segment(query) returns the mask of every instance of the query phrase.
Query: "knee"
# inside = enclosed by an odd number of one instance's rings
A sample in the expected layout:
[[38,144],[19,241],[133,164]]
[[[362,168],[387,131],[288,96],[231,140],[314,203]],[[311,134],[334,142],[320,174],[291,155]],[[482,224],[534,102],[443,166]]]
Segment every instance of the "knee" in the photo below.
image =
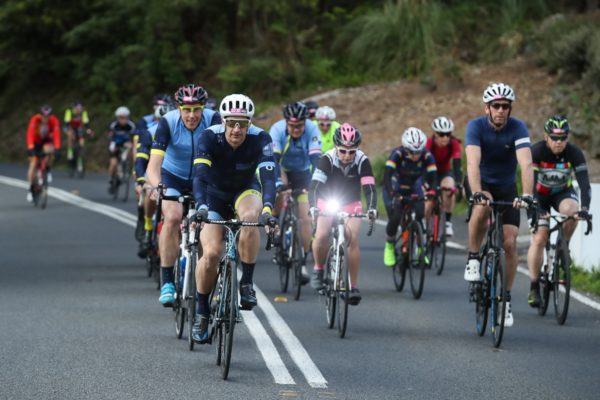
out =
[[215,267],[219,260],[220,255],[218,250],[217,247],[209,246],[204,246],[203,249],[202,253],[203,253],[202,257],[207,261],[203,264],[205,269],[210,269]]
[[247,209],[243,210],[240,210],[238,214],[241,220],[244,221],[253,222],[257,222],[258,220],[259,214],[259,210]]
[[504,241],[503,246],[506,252],[506,253],[511,254],[516,252],[516,236],[512,235],[508,235],[504,237]]

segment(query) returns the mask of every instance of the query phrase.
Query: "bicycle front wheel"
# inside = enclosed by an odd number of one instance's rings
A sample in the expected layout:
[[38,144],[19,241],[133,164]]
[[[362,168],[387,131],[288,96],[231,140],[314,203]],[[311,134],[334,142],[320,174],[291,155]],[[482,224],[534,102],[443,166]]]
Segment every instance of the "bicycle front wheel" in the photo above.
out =
[[338,288],[337,292],[338,304],[338,330],[340,338],[344,338],[346,333],[347,325],[348,311],[350,287],[349,286],[349,279],[348,256],[346,243],[343,243],[340,247],[339,256],[337,263],[339,269],[338,280]]
[[300,227],[296,225],[296,229],[294,231],[294,236],[292,256],[292,262],[294,274],[295,296],[295,301],[299,300],[301,292],[302,284],[301,285],[302,277],[302,267],[304,260],[304,254],[303,241],[300,232]]
[[395,248],[396,258],[396,263],[393,268],[393,278],[396,290],[396,291],[401,292],[403,289],[405,282],[406,275],[406,271],[408,264],[408,258],[406,253],[402,251],[403,247],[407,248],[402,242],[402,240],[400,237],[396,242]]
[[325,299],[327,323],[329,329],[332,329],[335,323],[335,318],[337,298],[334,288],[334,267],[335,259],[333,247],[330,247],[326,260],[325,266],[323,288]]
[[562,240],[559,246],[557,245],[555,264],[553,274],[553,282],[554,302],[555,316],[559,325],[563,325],[566,320],[568,312],[570,296],[570,282],[571,278],[570,267],[570,257],[564,240]]
[[192,338],[192,332],[196,310],[196,282],[195,277],[196,261],[196,257],[192,257],[194,258],[190,258],[190,264],[186,268],[190,268],[187,293],[187,298],[183,300],[185,300],[187,304],[187,308],[188,336],[188,347],[191,352],[194,347],[194,342]]
[[280,220],[280,242],[276,249],[276,258],[278,263],[279,269],[280,285],[280,289],[282,293],[286,293],[288,289],[290,264],[289,265],[287,254],[288,249],[286,247],[285,243],[287,239],[288,230],[289,226],[289,222],[286,217],[287,209],[284,209],[282,213]]
[[176,260],[173,272],[174,276],[176,293],[176,297],[175,301],[173,305],[173,309],[175,313],[175,330],[176,336],[179,340],[182,337],[185,320],[185,306],[187,305],[185,301],[182,297],[183,289],[182,285],[183,281],[183,277],[181,261],[181,255],[179,254]]
[[506,290],[506,268],[505,257],[503,253],[494,255],[494,260],[491,287],[491,308],[492,324],[491,328],[494,347],[498,348],[502,342],[507,303]]
[[412,294],[415,299],[419,299],[422,295],[424,280],[425,269],[424,266],[424,257],[425,253],[424,249],[422,228],[419,222],[413,221],[410,226],[409,231],[409,274]]
[[446,216],[445,212],[441,211],[440,210],[440,214],[435,216],[436,224],[435,232],[434,230],[433,240],[431,244],[431,250],[432,248],[430,259],[435,270],[438,276],[442,274],[445,265],[446,247],[446,234],[445,232]]
[[224,319],[222,327],[223,333],[223,363],[221,364],[222,370],[222,377],[225,381],[228,377],[230,367],[232,351],[235,326],[237,319],[238,303],[237,288],[236,265],[232,261],[227,268],[228,272],[227,276],[228,280],[228,290],[226,300]]
[[47,205],[48,193],[48,189],[47,172],[43,172],[43,182],[41,187],[40,198],[40,205],[41,209],[45,209]]
[[[539,307],[537,311],[539,316],[543,316],[546,314],[549,303],[549,294],[552,289],[552,285],[549,279],[550,279],[548,271],[549,268],[547,262],[544,262],[541,269],[539,279],[539,283],[540,297],[541,299]],[[545,260],[548,260],[547,256]],[[546,253],[548,250],[546,248]]]

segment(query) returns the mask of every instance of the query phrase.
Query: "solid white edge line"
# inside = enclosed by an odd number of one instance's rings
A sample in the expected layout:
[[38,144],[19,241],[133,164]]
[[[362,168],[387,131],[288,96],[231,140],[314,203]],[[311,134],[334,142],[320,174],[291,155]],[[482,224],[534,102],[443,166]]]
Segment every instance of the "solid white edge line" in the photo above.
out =
[[[296,384],[286,367],[273,342],[260,321],[256,316],[254,312],[244,314],[244,321],[251,335],[254,339],[260,353],[277,384]],[[136,226],[136,217],[132,214],[114,207],[98,203],[76,196],[61,189],[49,187],[48,195],[64,202],[98,213],[102,214],[132,227]],[[25,189],[29,189],[29,183],[24,181],[0,175],[0,183],[19,188]],[[266,297],[262,303],[268,303]]]
[[327,388],[327,382],[297,337],[296,337],[291,329],[264,294],[256,285],[255,289],[258,302],[258,306],[264,313],[268,321],[290,355],[293,360],[305,377],[309,385],[314,388]]

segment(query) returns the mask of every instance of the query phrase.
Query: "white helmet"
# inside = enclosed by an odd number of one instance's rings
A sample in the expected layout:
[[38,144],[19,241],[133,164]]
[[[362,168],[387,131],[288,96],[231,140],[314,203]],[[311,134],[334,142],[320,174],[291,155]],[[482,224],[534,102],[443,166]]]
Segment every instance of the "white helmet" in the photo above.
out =
[[123,106],[121,106],[117,108],[115,112],[115,116],[118,117],[122,116],[125,117],[129,117],[130,115],[130,111],[127,107]]
[[315,115],[317,119],[327,119],[331,121],[335,120],[336,116],[335,110],[332,108],[328,106],[323,106],[318,108]]
[[254,116],[255,109],[254,105],[252,101],[248,96],[241,94],[232,94],[225,97],[222,101],[219,108],[220,113],[223,118],[232,117],[244,117],[250,119]]
[[410,151],[419,152],[423,150],[425,146],[427,139],[425,133],[421,130],[415,127],[410,127],[405,130],[402,136],[402,146]]
[[155,118],[159,119],[164,116],[167,112],[174,110],[175,108],[172,104],[168,103],[165,104],[157,105],[154,113]]
[[452,120],[451,119],[444,116],[441,116],[434,119],[431,126],[434,131],[440,133],[452,133],[454,130],[454,124]]
[[493,83],[485,89],[482,99],[486,105],[492,101],[497,100],[504,99],[512,102],[515,101],[515,94],[512,88],[506,84],[500,83]]

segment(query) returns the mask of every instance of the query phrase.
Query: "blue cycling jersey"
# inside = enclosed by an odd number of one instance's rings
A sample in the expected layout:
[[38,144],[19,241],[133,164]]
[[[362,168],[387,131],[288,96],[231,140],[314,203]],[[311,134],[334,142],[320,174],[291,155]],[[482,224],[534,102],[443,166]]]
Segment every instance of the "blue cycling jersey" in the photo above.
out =
[[318,128],[311,120],[306,120],[304,132],[300,138],[296,139],[292,139],[288,132],[286,120],[282,119],[271,126],[270,135],[272,139],[276,162],[280,164],[284,171],[292,171],[296,172],[305,171],[311,167],[314,170],[321,156],[321,136]]
[[192,131],[186,128],[181,118],[179,109],[175,109],[165,114],[159,122],[152,145],[151,154],[155,154],[165,156],[161,168],[180,178],[186,180],[191,180],[193,173],[193,166],[194,150],[202,133],[210,126],[222,123],[220,114],[212,110],[204,109],[202,114],[202,118],[198,126]]
[[155,133],[158,127],[158,121],[152,121],[148,126],[146,130],[138,134],[138,147],[136,153],[135,166],[135,170],[137,181],[143,183],[145,180],[144,176],[146,171],[149,158],[150,150]]
[[149,114],[144,116],[136,123],[136,134],[140,135],[144,133],[151,124],[155,122],[155,119],[153,114]]
[[225,127],[221,124],[208,128],[200,137],[196,150],[196,156],[194,160],[194,180],[193,184],[195,200],[198,207],[207,204],[207,194],[224,199],[229,197],[228,195],[237,193],[248,188],[254,179],[257,169],[262,187],[263,205],[272,209],[275,199],[275,164],[271,137],[263,130],[253,125],[249,127],[245,141],[235,151],[225,139]]
[[487,116],[483,116],[470,120],[466,128],[466,146],[477,146],[481,148],[481,158],[480,165],[481,181],[491,185],[500,186],[510,185],[516,183],[516,171],[517,163],[516,150],[530,147],[530,140],[526,125],[521,121],[515,118],[509,117],[507,123],[501,130],[497,131],[491,126]]

